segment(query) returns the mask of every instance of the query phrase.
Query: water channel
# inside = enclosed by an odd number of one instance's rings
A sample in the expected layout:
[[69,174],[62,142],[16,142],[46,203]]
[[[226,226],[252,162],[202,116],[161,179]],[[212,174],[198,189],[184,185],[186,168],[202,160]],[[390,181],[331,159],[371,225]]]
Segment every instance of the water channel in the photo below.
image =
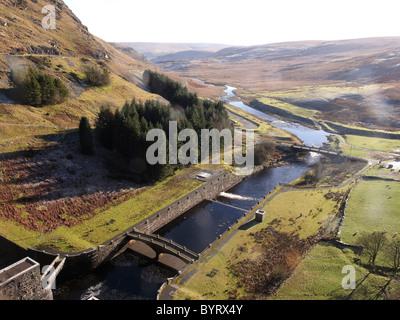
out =
[[[319,156],[311,154],[306,161],[297,161],[285,166],[274,168],[269,168],[247,178],[235,187],[220,195],[215,202],[204,201],[155,233],[172,240],[196,252],[200,253],[221,234],[227,230],[237,219],[243,215],[244,211],[249,209],[279,185],[289,183],[308,171],[310,166],[318,160]],[[129,252],[125,252],[114,260],[99,268],[92,273],[81,278],[57,284],[57,289],[54,293],[55,299],[62,300],[85,300],[92,297],[102,300],[156,300],[157,291],[167,278],[175,275],[175,273],[161,266],[152,263]],[[301,139],[318,146],[326,141],[327,133],[314,130],[295,124],[284,122],[266,115],[239,102],[230,102],[231,103],[266,119],[277,125],[302,132]],[[228,86],[227,94],[232,100],[234,88]]]

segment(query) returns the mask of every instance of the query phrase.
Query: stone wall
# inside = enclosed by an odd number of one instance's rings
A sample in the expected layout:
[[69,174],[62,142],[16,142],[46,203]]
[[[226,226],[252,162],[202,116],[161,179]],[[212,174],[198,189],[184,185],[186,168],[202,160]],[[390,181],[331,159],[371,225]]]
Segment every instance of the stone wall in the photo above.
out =
[[40,265],[35,261],[29,258],[26,258],[0,271],[0,300],[53,300],[53,297],[51,289],[43,289],[41,280]]
[[214,199],[222,192],[229,190],[243,180],[243,177],[225,173],[220,173],[205,185],[188,194],[183,198],[158,212],[135,227],[137,230],[144,233],[153,233],[205,200],[209,200]]
[[[126,234],[124,233],[96,247],[90,248],[86,250],[74,253],[60,253],[61,257],[66,257],[66,261],[63,269],[60,275],[60,277],[68,278],[81,275],[90,271],[96,268],[106,261],[112,258],[125,243]],[[58,253],[41,250],[29,249],[28,248],[29,256],[40,262],[43,266],[51,263],[50,261],[54,260]]]

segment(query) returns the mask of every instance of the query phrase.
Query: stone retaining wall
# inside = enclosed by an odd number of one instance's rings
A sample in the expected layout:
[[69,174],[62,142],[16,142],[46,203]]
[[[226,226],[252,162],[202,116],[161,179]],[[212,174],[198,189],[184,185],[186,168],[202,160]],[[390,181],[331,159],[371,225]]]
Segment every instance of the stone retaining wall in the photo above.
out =
[[4,274],[5,278],[0,280],[0,300],[53,300],[52,290],[49,288],[44,289],[42,286],[40,265],[28,257],[12,265],[5,269],[1,270],[0,276]]
[[216,198],[220,193],[230,189],[243,180],[243,177],[222,173],[219,174],[205,185],[199,188],[162,210],[145,221],[136,226],[137,230],[144,233],[153,233],[158,230],[184,213],[191,209],[205,200],[210,200]]

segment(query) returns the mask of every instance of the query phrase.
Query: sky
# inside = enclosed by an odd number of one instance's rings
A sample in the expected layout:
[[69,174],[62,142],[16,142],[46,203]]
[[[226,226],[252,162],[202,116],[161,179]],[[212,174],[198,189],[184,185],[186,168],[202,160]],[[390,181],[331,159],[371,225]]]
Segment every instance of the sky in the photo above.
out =
[[136,0],[63,0],[69,7],[88,28],[91,33],[109,42],[156,42],[179,43],[215,43],[246,46],[291,41],[314,40],[337,40],[387,36],[400,36],[400,1],[396,0],[290,0]]

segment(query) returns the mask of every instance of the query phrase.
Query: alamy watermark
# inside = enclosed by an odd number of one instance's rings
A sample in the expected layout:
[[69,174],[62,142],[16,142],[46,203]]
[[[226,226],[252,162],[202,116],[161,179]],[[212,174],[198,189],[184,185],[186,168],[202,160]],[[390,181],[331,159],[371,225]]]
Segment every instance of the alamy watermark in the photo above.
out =
[[54,6],[52,5],[47,5],[42,8],[42,14],[43,14],[47,15],[42,19],[42,27],[46,30],[52,30],[56,29],[56,10]]
[[342,288],[345,290],[351,290],[349,289],[355,290],[356,288],[356,271],[354,267],[350,265],[347,265],[342,268],[342,274],[347,274],[342,280]]
[[[151,165],[160,164],[181,164],[186,165],[190,164],[194,165],[199,164],[199,155],[201,164],[223,164],[230,165],[234,164],[238,166],[235,170],[237,175],[249,175],[253,173],[254,169],[254,150],[255,140],[253,131],[249,131],[235,130],[233,134],[228,128],[221,131],[214,129],[202,129],[200,138],[194,129],[185,129],[178,133],[178,126],[176,121],[169,122],[169,135],[168,140],[165,132],[160,129],[153,129],[148,132],[146,139],[149,142],[156,142],[148,148],[146,155],[147,162]],[[178,142],[184,142],[184,143],[178,151]],[[223,141],[223,153],[221,154],[222,145],[220,141]]]

